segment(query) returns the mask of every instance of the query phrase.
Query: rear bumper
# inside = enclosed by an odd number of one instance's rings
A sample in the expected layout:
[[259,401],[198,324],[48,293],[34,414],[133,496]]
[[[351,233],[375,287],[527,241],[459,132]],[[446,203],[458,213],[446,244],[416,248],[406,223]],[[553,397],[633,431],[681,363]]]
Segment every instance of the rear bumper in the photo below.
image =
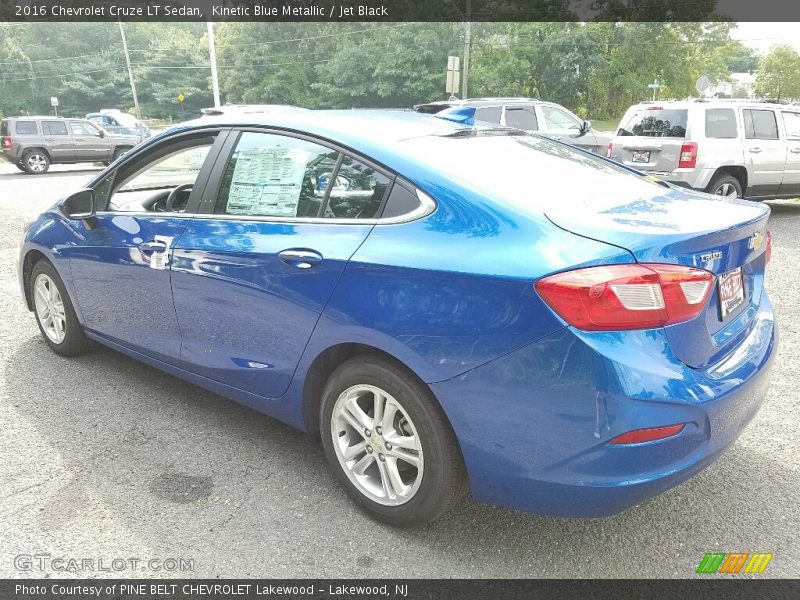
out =
[[[679,484],[712,463],[735,440],[766,399],[769,371],[777,343],[771,307],[765,294],[750,335],[722,361],[707,370],[691,369],[673,357],[662,330],[587,333],[568,328],[458,377],[432,386],[452,423],[463,452],[474,498],[482,501],[545,514],[580,517],[594,517],[612,515]],[[638,445],[609,445],[609,439],[631,430],[685,422],[684,430],[672,438]]]
[[643,171],[647,174],[653,175],[663,180],[680,187],[702,191],[705,191],[715,173],[715,169],[703,168],[694,168],[692,169],[679,169],[669,172]]

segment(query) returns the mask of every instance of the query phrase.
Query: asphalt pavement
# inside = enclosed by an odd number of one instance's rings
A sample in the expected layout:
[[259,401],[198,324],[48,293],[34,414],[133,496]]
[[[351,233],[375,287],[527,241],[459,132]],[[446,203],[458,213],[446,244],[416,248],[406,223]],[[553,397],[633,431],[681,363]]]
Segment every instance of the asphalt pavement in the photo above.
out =
[[[90,167],[54,167],[48,175],[28,176],[0,163],[0,577],[68,577],[54,568],[81,565],[80,576],[325,577],[691,577],[706,551],[775,553],[763,576],[797,577],[800,572],[800,501],[800,357],[800,283],[800,202],[771,202],[774,251],[765,282],[775,304],[782,339],[767,403],[735,444],[715,464],[685,484],[614,517],[591,520],[552,518],[466,501],[427,528],[397,530],[369,519],[350,502],[327,468],[318,439],[105,348],[78,359],[64,359],[51,352],[40,337],[33,316],[23,305],[16,277],[16,249],[24,220],[44,209],[69,190],[79,188],[96,172]],[[170,559],[193,561],[193,571],[169,571]],[[145,563],[114,571],[130,558],[162,561],[149,570]]]

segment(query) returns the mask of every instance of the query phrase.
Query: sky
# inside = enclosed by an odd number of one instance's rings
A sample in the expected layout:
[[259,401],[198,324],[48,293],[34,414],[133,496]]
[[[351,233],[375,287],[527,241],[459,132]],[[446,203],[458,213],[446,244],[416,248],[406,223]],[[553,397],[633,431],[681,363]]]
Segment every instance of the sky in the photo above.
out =
[[787,44],[800,51],[800,24],[793,22],[789,23],[785,22],[740,22],[737,27],[732,33],[732,37],[739,40],[744,44],[752,48],[761,54],[767,54],[772,46],[782,44]]

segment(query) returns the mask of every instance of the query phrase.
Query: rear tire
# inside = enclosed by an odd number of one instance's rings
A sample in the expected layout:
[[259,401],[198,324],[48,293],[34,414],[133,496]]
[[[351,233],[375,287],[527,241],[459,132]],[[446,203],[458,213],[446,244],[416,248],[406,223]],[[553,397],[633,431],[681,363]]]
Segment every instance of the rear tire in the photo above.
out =
[[321,409],[321,432],[324,451],[339,481],[354,501],[374,518],[396,526],[413,526],[430,522],[450,509],[464,494],[467,482],[461,452],[449,422],[430,391],[410,373],[379,356],[361,355],[342,364],[331,375],[324,390]]
[[23,154],[21,163],[24,171],[30,174],[42,174],[48,171],[50,164],[50,160],[46,153],[39,149],[28,149]]
[[63,282],[53,265],[45,259],[41,259],[33,267],[28,284],[37,323],[44,340],[54,352],[63,356],[76,356],[84,353],[90,349],[90,342],[85,336]]
[[743,188],[741,183],[734,175],[723,173],[714,177],[706,189],[708,193],[725,197],[734,198],[743,198]]

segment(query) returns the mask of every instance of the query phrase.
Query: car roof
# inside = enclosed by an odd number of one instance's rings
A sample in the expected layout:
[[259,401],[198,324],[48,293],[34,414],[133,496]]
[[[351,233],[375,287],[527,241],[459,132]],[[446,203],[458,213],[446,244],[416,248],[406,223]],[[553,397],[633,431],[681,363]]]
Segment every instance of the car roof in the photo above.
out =
[[630,108],[640,107],[647,108],[645,107],[666,106],[672,108],[735,108],[744,106],[771,109],[784,109],[790,105],[775,103],[765,102],[758,100],[734,99],[715,99],[664,100],[666,101],[645,101],[631,106]]
[[58,116],[58,117],[50,115],[48,116],[34,115],[29,116],[22,116],[6,117],[6,119],[21,120],[75,120],[86,121],[87,119],[80,117],[66,117]]

